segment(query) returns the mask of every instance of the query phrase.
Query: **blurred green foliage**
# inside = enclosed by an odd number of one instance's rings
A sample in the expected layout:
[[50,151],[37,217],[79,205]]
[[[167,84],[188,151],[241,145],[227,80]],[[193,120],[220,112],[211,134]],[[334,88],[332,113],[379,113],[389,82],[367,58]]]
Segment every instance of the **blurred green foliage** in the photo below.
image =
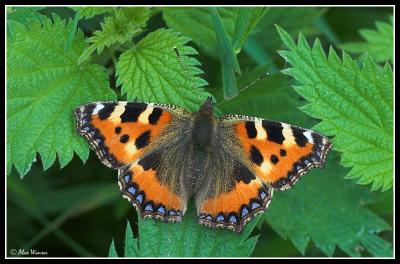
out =
[[[150,248],[158,238],[157,228],[165,224],[138,220],[135,209],[120,197],[115,171],[107,168],[99,162],[94,153],[77,155],[65,155],[65,149],[71,148],[67,141],[63,147],[44,144],[48,138],[39,139],[37,145],[43,144],[39,155],[34,151],[35,143],[30,148],[31,153],[24,153],[24,142],[40,130],[29,130],[31,124],[20,123],[13,112],[30,105],[24,96],[27,90],[21,89],[18,94],[13,88],[30,86],[33,98],[42,85],[49,85],[40,75],[33,84],[27,77],[22,83],[17,77],[27,73],[10,70],[24,62],[23,58],[10,56],[8,62],[7,98],[19,104],[8,105],[7,120],[9,126],[7,148],[14,144],[7,158],[18,163],[8,162],[7,187],[7,256],[12,257],[11,249],[34,249],[47,252],[47,256],[130,256],[158,255]],[[130,29],[117,30],[121,23],[114,12],[99,8],[94,9],[59,7],[23,8],[7,7],[7,20],[8,54],[26,47],[14,45],[13,41],[23,38],[23,31],[35,35],[31,28],[39,32],[41,23],[59,18],[70,23],[58,22],[59,27],[46,26],[54,32],[53,36],[40,36],[44,43],[53,37],[54,44],[45,52],[32,46],[25,52],[34,54],[38,65],[51,66],[58,59],[54,54],[58,45],[62,48],[70,75],[84,67],[103,67],[109,82],[109,89],[104,77],[99,78],[98,87],[82,86],[89,91],[74,97],[76,103],[81,100],[107,99],[102,89],[108,90],[109,97],[116,95],[121,100],[151,97],[159,102],[172,100],[158,94],[157,82],[148,82],[137,88],[129,79],[129,75],[118,69],[132,50],[151,41],[152,33],[164,27],[180,33],[180,52],[189,71],[183,69],[176,83],[187,89],[193,89],[190,79],[194,80],[197,97],[202,98],[211,93],[218,103],[224,100],[224,79],[218,57],[218,43],[212,18],[207,8],[153,8],[138,19],[135,12],[127,12],[122,20],[131,22]],[[358,186],[355,181],[343,179],[348,170],[339,165],[339,155],[333,151],[326,170],[316,170],[305,177],[293,190],[275,195],[270,208],[259,222],[237,240],[246,241],[248,249],[236,255],[264,257],[321,256],[390,256],[392,252],[393,202],[392,188],[385,192],[370,192],[370,186]],[[318,36],[325,51],[331,44],[337,50],[349,43],[358,43],[354,52],[368,51],[368,38],[357,33],[367,29],[384,33],[381,38],[389,36],[386,25],[374,24],[378,21],[388,22],[393,12],[392,8],[364,7],[351,8],[337,7],[287,7],[272,7],[264,11],[241,8],[217,8],[228,40],[235,39],[233,51],[243,74],[235,76],[238,90],[268,71],[271,75],[218,106],[220,113],[236,113],[282,121],[310,128],[319,122],[297,109],[307,103],[292,87],[300,83],[278,71],[289,68],[288,63],[276,52],[285,48],[274,25],[279,25],[293,37],[297,37],[300,30],[312,42]],[[137,57],[146,63],[155,62],[149,58],[155,54],[169,63],[176,72],[181,66],[177,60],[173,61],[173,50],[171,46],[170,53],[141,54]],[[65,109],[66,117],[70,110],[71,115],[56,126],[61,135],[51,135],[60,142],[72,123],[72,107]],[[184,95],[172,97],[175,103],[193,110],[202,100],[187,100]],[[122,38],[98,42],[94,35],[107,37],[105,29],[113,33],[116,29]],[[216,245],[224,246],[225,231],[206,231],[215,236]],[[41,109],[46,109],[46,103],[54,103],[53,109],[57,112],[56,99],[69,104],[75,103],[56,95],[52,100],[43,101]],[[174,227],[161,229],[179,244]],[[10,141],[15,135],[14,129],[25,126],[27,132],[19,132],[18,141]],[[383,59],[392,60],[389,53],[384,56],[374,55],[383,68]],[[187,221],[187,235],[190,239],[190,230],[201,230]],[[49,79],[66,73],[53,71],[48,73]],[[76,63],[85,49],[86,53],[81,66]],[[126,252],[125,243],[138,243],[141,247],[128,247]],[[248,23],[237,26],[236,20],[245,18]],[[174,255],[189,255],[177,247]],[[346,230],[359,223],[362,231],[357,233],[357,229]],[[379,35],[373,33],[375,43],[379,43]],[[158,51],[170,44],[161,42]],[[69,89],[66,84],[55,92]],[[234,255],[221,249],[220,254]],[[334,221],[339,214],[342,221]],[[46,56],[54,58],[47,63]],[[29,164],[35,155],[36,162]],[[11,156],[21,152],[23,156]],[[136,76],[142,76],[139,69]],[[348,216],[354,212],[354,219]],[[83,44],[83,36],[88,43]],[[167,36],[178,39],[176,35]]]

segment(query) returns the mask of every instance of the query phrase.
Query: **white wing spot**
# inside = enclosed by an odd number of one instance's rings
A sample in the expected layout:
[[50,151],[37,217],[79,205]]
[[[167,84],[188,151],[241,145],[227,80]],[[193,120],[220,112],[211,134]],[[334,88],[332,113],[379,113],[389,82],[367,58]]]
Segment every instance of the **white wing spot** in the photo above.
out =
[[261,171],[265,174],[267,174],[272,170],[272,166],[270,162],[268,161],[266,161],[264,160],[260,167]]
[[255,122],[255,126],[257,133],[257,139],[259,140],[263,140],[267,138],[267,135],[265,130],[263,126],[262,125],[262,121],[256,120]]
[[303,132],[303,135],[307,138],[309,143],[314,144],[313,138],[312,136],[312,132],[310,130],[306,130],[308,131]]
[[137,149],[134,141],[130,141],[125,147],[125,151],[130,155],[134,155],[137,151]]
[[115,123],[119,123],[121,122],[121,118],[120,117],[125,111],[125,105],[128,103],[126,102],[120,102],[115,108],[114,110],[108,119],[109,120],[114,122]]
[[282,133],[285,139],[283,142],[283,143],[285,147],[289,147],[293,145],[294,144],[296,144],[295,139],[292,132],[291,126],[285,123],[281,123],[283,128]]
[[97,104],[95,108],[96,109],[94,109],[92,114],[94,115],[98,114],[99,111],[104,108],[104,105],[102,104]]
[[145,111],[141,113],[138,119],[140,123],[147,124],[149,123],[149,116],[153,111],[153,107],[149,104],[147,107],[147,109]]

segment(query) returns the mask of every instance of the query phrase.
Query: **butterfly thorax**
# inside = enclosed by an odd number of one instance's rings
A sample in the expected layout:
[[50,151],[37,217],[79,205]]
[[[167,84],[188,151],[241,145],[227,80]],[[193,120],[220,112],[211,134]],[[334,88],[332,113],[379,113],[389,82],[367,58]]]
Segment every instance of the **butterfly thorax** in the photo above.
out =
[[211,98],[210,96],[200,108],[198,112],[193,113],[191,118],[192,124],[192,137],[193,147],[195,151],[206,152],[210,152],[214,142],[215,134],[215,127],[216,121],[213,115]]
[[189,194],[195,194],[201,186],[204,180],[205,176],[205,169],[206,165],[209,161],[211,152],[214,150],[216,134],[216,121],[212,112],[211,97],[200,107],[199,111],[192,114],[191,122],[192,122],[191,136],[192,140],[192,153],[193,163],[192,170],[189,177],[187,177],[187,185]]
[[215,127],[215,122],[214,117],[210,116],[211,117],[206,117],[199,115],[193,119],[193,123],[192,138],[193,146],[197,151],[206,152],[210,152],[213,144],[213,141],[215,137],[215,131],[214,133]]

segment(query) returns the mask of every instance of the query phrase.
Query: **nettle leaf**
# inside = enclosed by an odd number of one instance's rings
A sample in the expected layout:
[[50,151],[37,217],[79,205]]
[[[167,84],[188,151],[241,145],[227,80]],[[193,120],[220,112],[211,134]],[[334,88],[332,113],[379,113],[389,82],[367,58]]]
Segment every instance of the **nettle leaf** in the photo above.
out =
[[[177,8],[163,8],[163,18],[168,26],[168,27],[180,32],[186,36],[188,36],[198,45],[202,48],[203,52],[216,58],[219,56],[217,46],[217,39],[215,35],[213,21],[210,13],[207,8]],[[238,53],[242,44],[264,13],[266,9],[262,8],[219,8],[217,9],[220,16],[230,42],[234,40],[233,44],[236,52]],[[241,11],[242,13],[238,21],[238,16]],[[248,20],[244,21],[244,17],[248,18]]]
[[44,16],[38,12],[44,8],[42,7],[8,7],[7,10],[7,37],[13,37],[13,23],[17,22],[27,26],[33,21],[37,21],[42,22],[44,18]]
[[33,21],[28,28],[20,24],[13,27],[14,37],[7,42],[7,168],[9,172],[13,163],[22,177],[28,172],[37,152],[40,154],[44,170],[48,169],[53,163],[58,155],[61,167],[63,167],[72,159],[74,150],[84,162],[88,158],[89,150],[83,138],[76,136],[74,126],[72,110],[81,104],[99,100],[116,100],[116,95],[109,87],[107,74],[103,67],[87,63],[78,66],[77,61],[79,56],[86,46],[82,32],[78,31],[69,50],[64,52],[64,46],[69,34],[68,25],[57,16],[53,16],[54,22],[47,18],[43,19],[43,24]]
[[[185,45],[190,39],[181,36],[177,33],[167,29],[160,29],[149,34],[134,47],[121,54],[116,69],[117,81],[117,85],[122,85],[122,94],[127,94],[128,100],[138,99],[144,101],[179,105],[193,111],[198,109],[198,108],[210,94],[206,92],[201,87],[208,83],[195,75],[203,72],[195,66],[201,65],[199,61],[187,55],[197,54],[196,50],[189,46]],[[176,47],[183,62],[181,65],[173,47]]]
[[115,247],[114,240],[112,240],[109,250],[108,256],[111,257],[118,257]]
[[136,257],[140,256],[139,251],[138,243],[138,239],[137,238],[135,239],[133,235],[133,232],[130,225],[129,226],[129,222],[127,222],[126,232],[125,237],[124,252],[124,256],[132,257]]
[[365,42],[357,42],[347,43],[339,46],[343,49],[351,53],[368,53],[375,61],[380,62],[384,62],[388,60],[393,61],[393,42],[394,34],[393,21],[393,17],[391,17],[391,24],[379,21],[375,22],[376,30],[367,29],[363,29],[359,31]]
[[290,191],[282,192],[274,191],[274,197],[268,210],[264,215],[266,220],[276,232],[284,238],[289,238],[303,255],[310,240],[328,256],[333,256],[336,246],[351,256],[361,256],[361,251],[367,251],[375,257],[389,257],[393,255],[393,249],[391,243],[379,237],[379,233],[386,230],[390,230],[390,226],[382,219],[363,205],[374,202],[376,197],[363,186],[358,186],[346,181],[342,177],[348,170],[339,165],[339,156],[334,152],[330,152],[325,169],[314,169],[300,180]]
[[109,47],[115,44],[123,44],[132,40],[133,37],[142,32],[145,25],[150,16],[150,9],[147,7],[126,7],[122,8],[113,8],[113,16],[106,17],[101,25],[102,29],[95,31],[91,37],[86,40],[91,44],[88,48],[86,48],[79,59],[79,63],[81,63],[89,58],[92,53],[96,50],[99,55],[102,52],[104,48]]
[[315,42],[313,48],[310,48],[303,35],[299,36],[297,45],[287,33],[278,26],[278,31],[289,50],[278,53],[294,67],[282,71],[286,74],[293,76],[301,85],[294,88],[297,92],[311,103],[301,108],[307,114],[323,120],[314,128],[327,135],[335,135],[333,142],[335,150],[342,152],[342,165],[346,167],[353,167],[345,178],[358,178],[357,184],[372,184],[372,190],[380,189],[386,190],[392,187],[393,179],[393,72],[387,63],[384,68],[380,68],[368,57],[364,60],[362,68],[344,52],[342,61],[337,55],[334,50],[330,47],[328,59],[325,54],[318,39]]
[[[126,257],[139,257],[138,239],[133,237],[133,232],[129,223],[129,221],[127,221],[125,236],[124,250],[123,250],[125,258]],[[109,252],[108,256],[111,257],[119,257],[116,250],[114,240],[112,240],[109,250]]]
[[144,219],[139,216],[139,237],[134,239],[129,224],[127,226],[125,245],[125,257],[225,257],[227,256],[232,257],[249,256],[254,249],[258,236],[253,236],[249,237],[252,231],[263,215],[259,215],[247,225],[240,235],[231,231],[222,229],[212,229],[198,224],[195,207],[189,204],[188,209],[182,221],[178,223],[164,223],[160,221],[155,221],[151,219]]
[[86,19],[94,17],[95,15],[109,13],[107,14],[111,14],[113,13],[113,9],[109,7],[72,7],[73,10],[77,12],[79,11],[81,19],[82,18],[86,18]]
[[133,23],[139,26],[144,27],[150,17],[151,9],[148,7],[124,7],[120,9],[123,12],[124,16],[128,18],[130,23]]
[[31,20],[35,20],[42,21],[44,17],[43,15],[38,12],[43,9],[45,8],[43,7],[14,7],[12,6],[7,9],[7,21],[13,20],[21,23],[28,26]]

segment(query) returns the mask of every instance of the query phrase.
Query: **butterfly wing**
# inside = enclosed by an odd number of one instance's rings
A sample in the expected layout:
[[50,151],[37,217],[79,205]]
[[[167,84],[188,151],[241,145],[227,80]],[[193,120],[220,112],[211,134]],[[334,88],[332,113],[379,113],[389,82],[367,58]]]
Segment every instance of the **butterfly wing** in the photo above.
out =
[[317,132],[285,123],[256,118],[244,116],[231,115],[221,117],[221,124],[231,129],[233,128],[237,137],[237,142],[245,152],[244,155],[250,162],[251,170],[267,184],[275,189],[284,190],[288,189],[297,182],[301,175],[306,174],[312,167],[323,167],[328,151],[331,149],[332,145],[329,139]]
[[272,188],[269,187],[243,164],[227,153],[223,154],[228,154],[225,165],[228,167],[224,170],[221,170],[218,164],[222,164],[220,160],[214,159],[211,166],[206,170],[213,180],[208,180],[204,185],[196,197],[196,204],[199,223],[211,227],[220,227],[229,229],[239,233],[242,231],[247,222],[253,218],[257,214],[266,210],[272,198]]
[[272,189],[284,190],[290,188],[298,179],[302,175],[314,167],[319,167],[323,166],[327,153],[331,147],[329,140],[317,132],[293,126],[283,123],[236,115],[228,115],[220,118],[217,130],[217,144],[206,170],[209,175],[197,196],[196,200],[199,222],[210,227],[221,227],[231,229],[237,232],[241,232],[247,222],[257,214],[265,211],[272,198]]
[[167,144],[179,139],[181,128],[190,118],[190,114],[184,109],[169,105],[131,102],[95,102],[76,108],[74,112],[76,119],[77,132],[86,138],[92,148],[103,164],[118,171],[119,184],[123,197],[129,200],[144,217],[160,218],[166,221],[179,221],[186,210],[187,198],[182,187],[179,174],[174,170],[168,170],[165,175],[166,159],[162,156]]

